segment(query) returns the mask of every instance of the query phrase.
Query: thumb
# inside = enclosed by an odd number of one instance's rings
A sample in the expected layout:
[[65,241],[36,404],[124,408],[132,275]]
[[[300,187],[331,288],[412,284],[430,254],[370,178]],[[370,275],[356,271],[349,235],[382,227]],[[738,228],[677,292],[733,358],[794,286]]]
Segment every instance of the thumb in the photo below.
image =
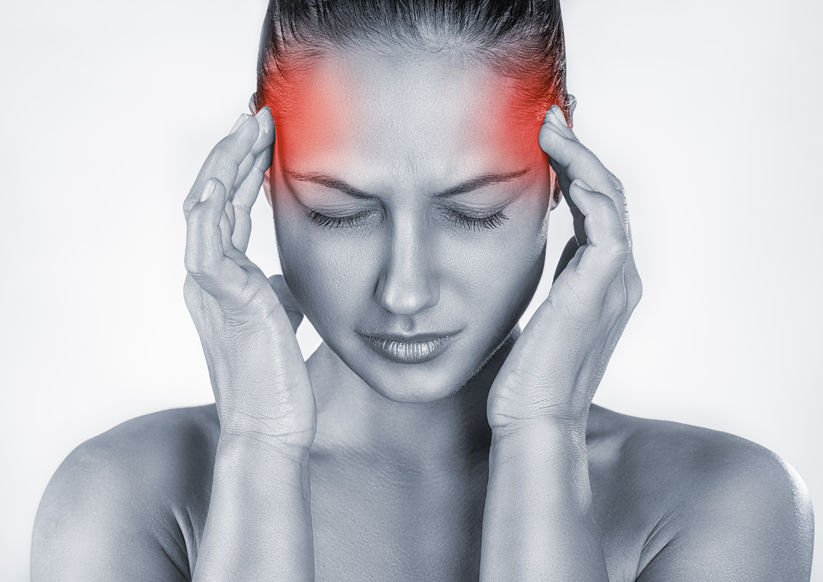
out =
[[284,308],[291,323],[295,334],[304,316],[298,305],[296,300],[288,287],[282,274],[275,274],[268,278],[269,283],[277,295],[281,304]]

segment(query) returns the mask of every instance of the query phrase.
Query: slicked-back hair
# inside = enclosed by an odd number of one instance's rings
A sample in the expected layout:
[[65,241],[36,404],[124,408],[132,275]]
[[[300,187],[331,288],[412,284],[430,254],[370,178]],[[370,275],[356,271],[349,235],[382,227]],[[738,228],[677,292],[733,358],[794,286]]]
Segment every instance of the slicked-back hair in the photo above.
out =
[[262,30],[258,62],[255,104],[283,112],[297,105],[289,101],[289,73],[311,66],[311,59],[337,49],[352,49],[395,54],[418,50],[435,52],[448,51],[484,63],[512,80],[524,102],[529,116],[538,120],[553,103],[567,111],[565,44],[559,0],[339,0],[270,0]]

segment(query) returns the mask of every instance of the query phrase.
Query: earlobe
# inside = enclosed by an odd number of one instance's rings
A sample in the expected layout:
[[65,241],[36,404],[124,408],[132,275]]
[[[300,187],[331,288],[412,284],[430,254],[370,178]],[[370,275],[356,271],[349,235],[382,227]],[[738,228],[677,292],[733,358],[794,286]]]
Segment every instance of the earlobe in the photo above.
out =
[[250,98],[249,103],[248,105],[252,115],[256,115],[256,114],[258,110],[256,103],[256,92],[253,92]]
[[557,184],[554,184],[550,190],[551,194],[549,202],[549,206],[548,211],[550,212],[559,206],[559,202],[562,196],[560,192]]
[[550,195],[548,211],[549,213],[555,209],[559,204],[562,194],[559,187],[559,183],[553,170],[554,169],[549,168],[550,177],[549,192]]

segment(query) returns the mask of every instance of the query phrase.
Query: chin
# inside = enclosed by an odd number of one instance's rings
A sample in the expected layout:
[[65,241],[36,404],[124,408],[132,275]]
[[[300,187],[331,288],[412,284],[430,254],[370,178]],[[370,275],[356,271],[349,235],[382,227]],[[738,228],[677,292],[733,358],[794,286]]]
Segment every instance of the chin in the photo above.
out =
[[473,375],[474,368],[466,365],[466,354],[455,345],[439,356],[429,361],[411,364],[394,362],[371,351],[360,343],[356,343],[340,351],[334,350],[347,366],[373,390],[387,399],[399,403],[421,403],[434,402],[452,396],[460,390]]
[[453,396],[463,386],[465,382],[439,382],[435,380],[427,380],[419,382],[406,378],[400,379],[397,375],[385,381],[378,377],[374,381],[364,378],[373,390],[389,400],[399,403],[426,403],[435,402]]

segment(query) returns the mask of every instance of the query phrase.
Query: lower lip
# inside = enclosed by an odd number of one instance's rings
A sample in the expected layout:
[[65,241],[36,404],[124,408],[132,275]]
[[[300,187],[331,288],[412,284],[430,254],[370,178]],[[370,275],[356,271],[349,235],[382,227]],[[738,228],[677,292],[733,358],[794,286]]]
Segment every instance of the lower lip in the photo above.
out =
[[368,336],[362,336],[368,345],[377,353],[394,362],[411,364],[429,361],[439,356],[448,348],[455,336],[451,335],[427,341],[407,342],[376,338]]

